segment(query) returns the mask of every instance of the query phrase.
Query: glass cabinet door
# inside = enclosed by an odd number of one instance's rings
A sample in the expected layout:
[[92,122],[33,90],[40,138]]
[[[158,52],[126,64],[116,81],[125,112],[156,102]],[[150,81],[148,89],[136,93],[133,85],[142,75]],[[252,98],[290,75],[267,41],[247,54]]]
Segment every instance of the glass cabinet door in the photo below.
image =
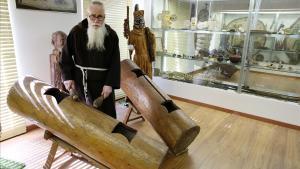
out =
[[[254,93],[293,101],[300,101],[300,23],[300,4],[298,0],[275,1],[271,0],[262,0],[258,9],[253,8],[254,13],[252,23],[254,25],[262,22],[264,26],[264,30],[251,29],[250,34],[249,53],[246,65],[248,64],[249,68],[244,85],[245,89]],[[261,44],[255,44],[258,39],[260,40]]]
[[192,0],[185,1],[179,0],[153,0],[152,21],[152,28],[156,34],[157,58],[155,64],[154,75],[169,79],[182,81],[199,85],[203,85],[225,89],[237,90],[240,76],[241,63],[243,54],[243,48],[246,36],[248,12],[249,8],[249,0],[243,0],[212,1]]
[[[156,36],[157,56],[154,69],[154,75],[167,79],[225,89],[235,90],[239,92],[244,92],[294,101],[299,101],[300,89],[300,84],[299,80],[300,76],[300,31],[300,5],[299,0],[288,0],[284,1],[276,0],[228,0],[224,1],[206,0],[152,0],[151,26]],[[279,83],[274,83],[275,79]]]

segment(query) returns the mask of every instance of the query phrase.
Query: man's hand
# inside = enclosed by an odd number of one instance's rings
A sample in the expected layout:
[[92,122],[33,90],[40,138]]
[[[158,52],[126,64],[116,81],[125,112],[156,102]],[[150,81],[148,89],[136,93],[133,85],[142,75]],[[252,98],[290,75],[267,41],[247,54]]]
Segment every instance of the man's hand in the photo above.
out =
[[65,83],[64,84],[67,90],[70,91],[71,89],[75,89],[75,84],[74,80],[67,80],[63,82]]
[[79,101],[79,98],[76,90],[75,89],[75,84],[74,80],[66,80],[68,81],[64,81],[64,84],[66,88],[69,92],[69,93],[72,97],[73,100],[78,101]]
[[102,91],[101,95],[103,95],[104,99],[108,97],[111,93],[112,92],[112,88],[113,87],[109,86],[104,85]]

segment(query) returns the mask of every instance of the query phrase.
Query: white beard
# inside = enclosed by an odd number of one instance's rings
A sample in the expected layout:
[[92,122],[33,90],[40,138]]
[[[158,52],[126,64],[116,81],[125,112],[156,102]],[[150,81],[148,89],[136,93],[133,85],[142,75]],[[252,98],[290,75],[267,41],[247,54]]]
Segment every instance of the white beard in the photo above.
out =
[[105,26],[105,24],[102,25],[102,26],[97,29],[96,30],[93,26],[89,26],[87,31],[88,39],[87,48],[91,50],[92,49],[97,49],[101,51],[105,50],[104,41],[107,34],[107,30]]

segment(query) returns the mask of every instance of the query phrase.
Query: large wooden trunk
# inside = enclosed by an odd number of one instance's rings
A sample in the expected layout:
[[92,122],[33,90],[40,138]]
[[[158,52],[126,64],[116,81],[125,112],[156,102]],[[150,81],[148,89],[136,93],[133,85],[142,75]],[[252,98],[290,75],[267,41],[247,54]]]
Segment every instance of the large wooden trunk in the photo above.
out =
[[8,105],[12,111],[37,122],[39,126],[48,130],[55,135],[75,147],[95,160],[103,163],[111,168],[122,169],[155,169],[159,168],[162,161],[167,152],[167,148],[163,143],[158,142],[127,126],[99,111],[80,102],[73,101],[72,98],[47,84],[31,77],[26,77],[24,80],[16,82],[11,88],[8,95],[7,100]]
[[123,60],[121,63],[121,88],[126,94],[140,113],[148,120],[156,131],[168,146],[173,153],[177,155],[185,151],[195,138],[200,131],[200,127],[183,112],[180,108],[175,105],[170,97],[163,92],[153,83],[152,83],[151,79],[144,74],[137,65],[130,60]]

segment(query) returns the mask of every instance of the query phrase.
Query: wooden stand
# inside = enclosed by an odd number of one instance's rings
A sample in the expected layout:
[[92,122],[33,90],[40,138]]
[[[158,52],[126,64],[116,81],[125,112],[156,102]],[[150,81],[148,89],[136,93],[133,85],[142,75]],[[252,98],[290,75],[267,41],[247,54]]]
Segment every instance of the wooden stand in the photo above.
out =
[[44,134],[44,137],[47,141],[49,138],[52,142],[52,145],[48,155],[47,161],[43,167],[43,169],[51,169],[51,167],[54,161],[58,159],[59,157],[55,159],[56,151],[57,153],[58,146],[61,146],[64,150],[65,148],[65,153],[70,152],[71,154],[71,156],[73,156],[77,158],[82,161],[84,161],[98,168],[104,169],[108,169],[110,168],[101,163],[93,159],[76,148],[59,138],[54,135],[50,132],[46,130]]
[[[141,113],[139,113],[131,102],[127,102],[128,106],[128,108],[125,114],[125,119],[124,117],[123,123],[126,124],[131,121],[139,119],[142,119],[143,121],[145,120],[143,116],[142,117]],[[130,118],[132,112],[135,112],[133,113],[137,114],[137,116],[133,118]]]

